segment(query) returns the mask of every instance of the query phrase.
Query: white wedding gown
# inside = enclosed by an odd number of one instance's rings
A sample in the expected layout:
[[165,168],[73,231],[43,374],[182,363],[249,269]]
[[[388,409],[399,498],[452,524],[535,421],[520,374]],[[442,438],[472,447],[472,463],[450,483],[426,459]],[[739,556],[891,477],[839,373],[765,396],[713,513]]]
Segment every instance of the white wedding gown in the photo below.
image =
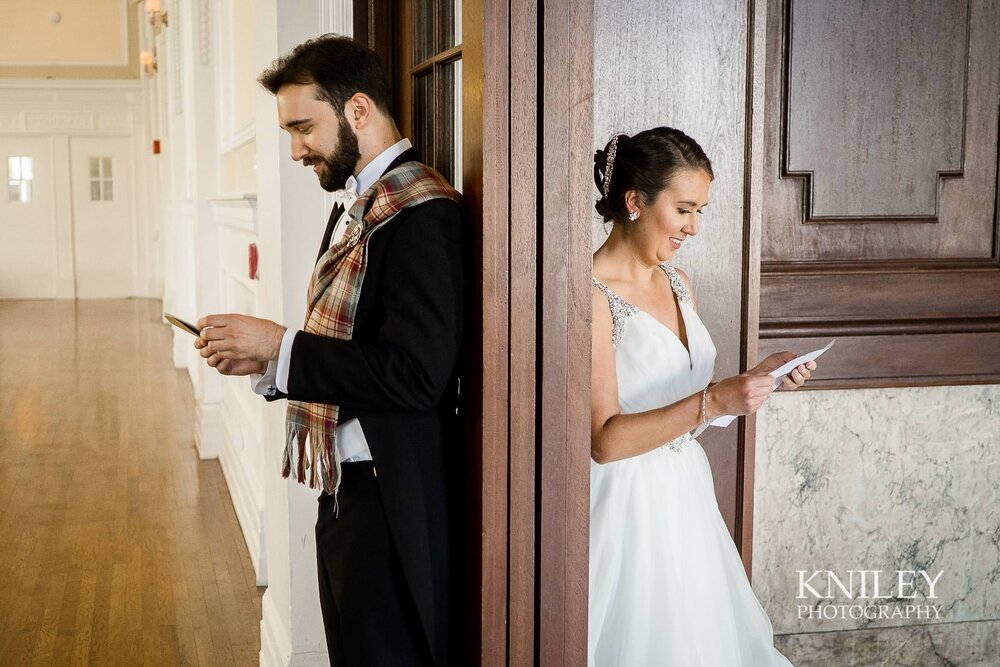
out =
[[[790,666],[790,662],[773,647],[772,624],[749,585],[740,557],[718,508],[709,462],[699,442],[686,435],[644,454],[603,465],[591,462],[590,582],[588,663],[592,667],[620,666],[735,667]],[[608,298],[611,307],[620,411],[624,414],[656,409],[703,390],[713,376],[716,347],[692,305],[686,288],[673,267],[663,263],[684,320],[690,354],[677,336],[655,318],[624,301],[598,280],[592,281]]]

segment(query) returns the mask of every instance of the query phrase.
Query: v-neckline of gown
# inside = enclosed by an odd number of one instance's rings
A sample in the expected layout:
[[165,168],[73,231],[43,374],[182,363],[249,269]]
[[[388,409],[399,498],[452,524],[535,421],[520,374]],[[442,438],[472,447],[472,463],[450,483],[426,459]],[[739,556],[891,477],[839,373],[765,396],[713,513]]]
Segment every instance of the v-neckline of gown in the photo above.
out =
[[679,333],[673,331],[670,327],[648,312],[636,306],[625,299],[595,277],[594,278],[625,304],[634,309],[638,313],[643,314],[670,334],[675,341],[678,342],[685,351],[689,360],[689,364],[693,369],[693,359],[690,348],[690,339],[688,323],[681,306],[681,303],[669,275],[665,267],[661,265],[660,267],[664,272],[668,279],[671,289],[671,294],[678,311],[678,319],[684,323],[684,330],[688,339],[687,344],[681,339]]

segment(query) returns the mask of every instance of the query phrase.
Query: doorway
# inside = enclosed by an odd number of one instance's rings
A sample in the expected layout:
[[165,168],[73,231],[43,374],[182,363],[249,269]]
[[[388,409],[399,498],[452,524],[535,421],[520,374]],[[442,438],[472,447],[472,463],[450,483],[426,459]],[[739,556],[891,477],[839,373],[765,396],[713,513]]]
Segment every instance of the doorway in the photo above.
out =
[[0,201],[0,298],[23,299],[56,298],[121,298],[137,294],[136,212],[134,206],[134,178],[130,139],[126,137],[68,137],[64,135],[0,137],[0,153],[7,176],[7,191]]
[[0,298],[55,298],[57,290],[57,230],[51,142],[48,137],[4,136],[0,138],[0,153],[7,176],[8,190],[0,200]]
[[70,140],[71,184],[71,198],[76,298],[120,298],[135,295],[136,251],[132,186],[133,174],[129,138],[80,138]]

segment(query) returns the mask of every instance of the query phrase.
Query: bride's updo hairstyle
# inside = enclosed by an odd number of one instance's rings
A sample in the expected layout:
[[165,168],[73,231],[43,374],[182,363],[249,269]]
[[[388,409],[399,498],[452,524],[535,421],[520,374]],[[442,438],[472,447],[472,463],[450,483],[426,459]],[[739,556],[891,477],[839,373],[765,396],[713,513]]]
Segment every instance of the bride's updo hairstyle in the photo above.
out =
[[594,206],[605,221],[626,222],[629,216],[624,202],[626,192],[631,189],[637,190],[645,203],[653,202],[662,190],[666,188],[679,170],[692,168],[704,171],[714,180],[711,162],[697,142],[679,130],[668,127],[655,127],[641,132],[631,137],[622,133],[612,138],[604,149],[595,151],[594,164],[594,181],[601,195]]

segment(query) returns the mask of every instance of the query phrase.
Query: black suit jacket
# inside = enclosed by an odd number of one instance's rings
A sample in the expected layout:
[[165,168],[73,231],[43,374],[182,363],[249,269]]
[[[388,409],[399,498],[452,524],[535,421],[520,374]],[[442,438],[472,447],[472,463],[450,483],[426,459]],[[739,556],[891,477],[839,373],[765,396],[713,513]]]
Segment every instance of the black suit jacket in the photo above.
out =
[[[367,268],[357,309],[352,341],[339,340],[304,332],[296,334],[290,357],[287,399],[340,405],[339,422],[358,417],[372,454],[387,518],[427,638],[439,665],[448,659],[450,600],[461,582],[454,574],[451,554],[459,545],[457,533],[463,523],[456,514],[461,504],[454,496],[461,471],[457,418],[456,372],[463,336],[465,280],[461,207],[450,200],[437,199],[406,209],[370,235],[367,246]],[[319,255],[325,252],[341,209],[337,206],[330,217]],[[399,156],[388,169],[418,157],[412,149]]]

